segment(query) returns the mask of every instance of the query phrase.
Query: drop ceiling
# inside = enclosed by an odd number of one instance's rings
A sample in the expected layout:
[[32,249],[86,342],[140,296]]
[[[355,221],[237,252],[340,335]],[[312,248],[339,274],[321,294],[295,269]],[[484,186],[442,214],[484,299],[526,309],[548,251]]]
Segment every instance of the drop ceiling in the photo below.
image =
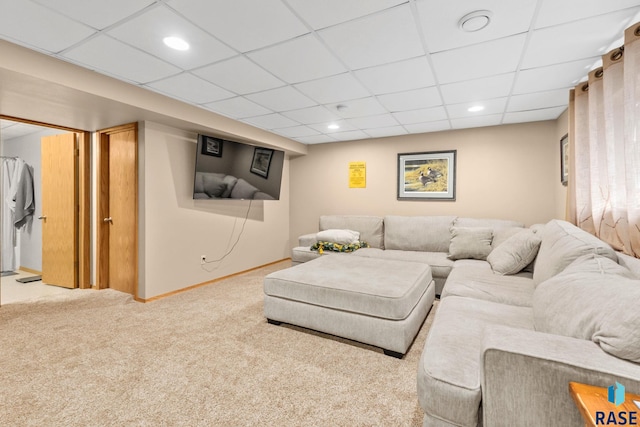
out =
[[[555,119],[567,108],[569,89],[585,78],[589,70],[600,64],[600,56],[621,43],[623,31],[640,17],[640,0],[458,0],[452,3],[433,0],[109,0],[0,0],[0,38],[306,144],[311,144]],[[477,32],[464,32],[459,27],[460,18],[475,10],[489,10],[490,24]],[[165,36],[179,36],[189,43],[191,49],[177,52],[162,43]],[[469,112],[470,106],[484,106],[482,111]]]

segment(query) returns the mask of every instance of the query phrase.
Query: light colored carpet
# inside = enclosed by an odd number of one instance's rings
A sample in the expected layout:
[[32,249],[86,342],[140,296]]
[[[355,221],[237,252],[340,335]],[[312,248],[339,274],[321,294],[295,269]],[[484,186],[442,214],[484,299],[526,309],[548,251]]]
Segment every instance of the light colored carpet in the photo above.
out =
[[290,266],[290,262],[283,262],[149,304],[136,303],[127,295],[114,291],[77,290],[33,302],[10,304],[0,308],[0,419],[2,425],[25,426],[419,426],[423,420],[416,396],[417,364],[435,309],[431,313],[403,361],[386,356],[378,349],[293,327],[268,325],[262,313],[262,281],[267,273]]

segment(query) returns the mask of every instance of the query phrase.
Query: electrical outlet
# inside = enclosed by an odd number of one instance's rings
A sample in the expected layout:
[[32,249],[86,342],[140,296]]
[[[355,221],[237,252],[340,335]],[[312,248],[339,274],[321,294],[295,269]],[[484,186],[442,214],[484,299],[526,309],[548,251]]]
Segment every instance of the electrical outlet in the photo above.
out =
[[206,260],[206,255],[201,255],[201,264],[205,264]]

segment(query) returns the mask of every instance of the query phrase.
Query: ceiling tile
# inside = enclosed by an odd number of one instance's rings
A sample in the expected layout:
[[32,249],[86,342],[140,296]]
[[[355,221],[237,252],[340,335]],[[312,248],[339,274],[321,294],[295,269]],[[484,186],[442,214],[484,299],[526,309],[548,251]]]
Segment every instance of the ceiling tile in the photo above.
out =
[[408,131],[412,133],[420,133],[435,132],[447,130],[451,129],[450,121],[446,120],[438,121],[423,123],[418,123],[414,124],[404,125],[404,128]]
[[332,0],[315,1],[301,0],[287,0],[288,4],[310,25],[316,30],[347,21],[398,5],[407,1],[405,0],[378,0],[356,1]]
[[501,124],[502,114],[497,114],[493,115],[489,115],[476,117],[453,119],[451,121],[453,129],[461,129],[470,128],[491,126],[495,126]]
[[373,93],[377,95],[433,86],[435,82],[431,68],[425,56],[422,56],[417,58],[360,70],[355,72],[356,77]]
[[[531,36],[522,64],[522,68],[532,68],[594,57],[594,53],[602,55],[606,52],[611,44],[622,35],[627,23],[631,18],[625,10],[594,18],[586,19],[562,25],[535,30]],[[596,27],[599,31],[593,31]]]
[[447,119],[447,114],[443,106],[433,108],[423,109],[393,113],[393,116],[403,125],[443,120]]
[[321,79],[298,84],[295,87],[312,99],[321,104],[325,104],[336,103],[353,99],[362,98],[370,95],[368,91],[349,73],[345,73],[339,75],[328,77]]
[[317,131],[306,126],[295,126],[291,127],[283,128],[275,130],[275,132],[283,136],[291,138],[319,135],[321,133]]
[[[82,24],[73,21],[46,8],[28,1],[0,0],[0,36],[7,38],[24,45],[55,53],[62,51],[94,33],[94,30]],[[64,31],[59,30],[64,27]]]
[[0,120],[1,125],[1,131],[0,135],[3,141],[6,141],[15,138],[34,133],[44,130],[42,127],[24,123],[5,121],[7,120]]
[[420,109],[441,105],[442,101],[438,89],[435,87],[428,87],[430,88],[425,88],[389,94],[381,95],[377,97],[382,105],[392,112]]
[[182,73],[182,74],[148,84],[149,87],[175,98],[178,98],[196,104],[202,104],[233,97],[234,94],[199,78],[188,73]]
[[468,80],[516,71],[523,51],[526,35],[522,34],[489,42],[434,54],[431,56],[438,82],[442,84]]
[[264,115],[271,113],[273,112],[243,97],[236,97],[233,98],[206,104],[205,107],[213,111],[235,119]]
[[446,104],[451,104],[483,100],[503,97],[509,95],[515,74],[511,73],[497,76],[444,85],[441,86],[442,95]]
[[518,94],[547,91],[552,90],[575,86],[582,78],[587,76],[588,72],[591,68],[592,64],[598,60],[598,57],[549,66],[521,71],[517,77],[513,93]]
[[503,123],[518,123],[551,120],[557,119],[566,109],[566,107],[557,107],[553,108],[547,108],[538,110],[515,112],[506,113],[504,118]]
[[[387,112],[377,100],[371,97],[361,99],[353,100],[343,103],[348,108],[338,111],[336,109],[336,114],[343,118],[350,118],[368,116],[383,114]],[[335,106],[326,106],[330,108]]]
[[[344,120],[339,120],[335,121],[327,122],[320,124],[315,124],[308,126],[322,133],[326,134],[330,134],[332,135],[339,132],[350,131],[354,131],[358,129],[346,121]],[[327,125],[332,124],[339,126],[337,129],[329,129]]]
[[327,135],[318,135],[316,136],[298,137],[294,139],[302,143],[307,144],[315,144],[324,143],[335,142],[337,141],[333,138]]
[[[502,0],[484,0],[480,3],[476,0],[458,0],[446,3],[426,0],[418,0],[416,3],[427,46],[432,53],[488,41],[526,32],[528,31],[535,11],[537,0],[506,1]],[[466,32],[459,29],[458,24],[459,20],[468,13],[481,9],[492,11],[491,24],[478,32]]]
[[[58,12],[76,20],[83,22],[97,29],[103,29],[155,3],[153,0],[119,0],[99,1],[75,0],[33,0],[39,3],[54,9]],[[27,3],[23,1],[19,3]]]
[[[234,56],[234,51],[211,36],[193,25],[166,7],[156,7],[108,31],[110,35],[124,42],[151,53],[185,70],[191,69]],[[163,43],[163,39],[168,36],[179,36],[190,44],[190,49],[186,51],[179,51],[170,48]]]
[[316,106],[297,110],[294,110],[282,113],[283,115],[303,124],[314,124],[334,121],[339,119],[338,114],[333,113],[323,106]]
[[313,34],[296,38],[286,42],[251,53],[248,56],[261,66],[288,83],[296,83],[315,79],[345,72],[345,68],[318,40]]
[[318,32],[332,50],[353,70],[406,59],[419,56],[424,54],[419,34],[408,3],[370,16],[322,30]]
[[145,83],[161,79],[180,72],[180,69],[143,52],[104,35],[100,35],[66,52],[63,56],[98,71],[137,83]]
[[284,86],[284,82],[280,80],[243,56],[239,56],[234,58],[215,64],[193,71],[193,73],[219,86],[236,93],[241,94],[245,94],[262,91],[278,87]]
[[265,107],[277,112],[287,111],[297,109],[308,107],[315,105],[316,103],[302,94],[291,86],[287,86],[283,87],[253,94],[247,96],[247,98]]
[[242,121],[261,128],[266,129],[274,129],[290,127],[297,126],[298,123],[279,114],[274,113],[262,116],[252,117],[243,119]]
[[[457,104],[452,104],[447,106],[447,110],[450,118],[478,117],[481,116],[495,114],[502,114],[505,110],[507,99],[506,97],[477,102]],[[483,111],[475,112],[469,112],[468,109],[473,106],[477,106],[478,104],[484,107]]]
[[365,131],[370,137],[375,138],[389,137],[391,136],[404,135],[408,133],[403,126],[392,126],[390,127],[374,128],[366,129]]
[[511,112],[531,110],[541,109],[551,106],[562,106],[566,107],[568,105],[570,88],[565,88],[563,89],[512,96],[509,100],[507,111]]
[[356,140],[364,139],[368,138],[368,135],[364,132],[360,130],[354,130],[356,131],[339,132],[332,134],[332,137],[339,141]]
[[189,0],[170,0],[167,5],[177,10],[187,18],[229,45],[241,52],[247,52],[277,43],[309,32],[305,25],[279,0],[236,0],[232,1],[224,0],[195,1]]
[[385,127],[396,126],[398,125],[398,121],[390,114],[383,114],[379,115],[364,117],[354,118],[346,120],[351,124],[357,128],[364,130],[368,130],[368,129]]
[[597,0],[564,0],[560,1],[554,0],[543,0],[535,24],[535,28],[541,28],[561,24],[594,16],[601,15],[627,8],[635,8],[627,11],[627,16],[632,17],[639,9],[640,5],[637,0],[611,0],[607,1]]

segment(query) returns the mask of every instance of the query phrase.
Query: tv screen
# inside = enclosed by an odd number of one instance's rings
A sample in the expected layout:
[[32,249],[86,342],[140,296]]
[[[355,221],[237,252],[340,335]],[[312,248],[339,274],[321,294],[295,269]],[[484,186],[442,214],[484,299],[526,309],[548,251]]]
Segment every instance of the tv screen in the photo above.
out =
[[233,199],[278,200],[280,195],[284,157],[284,151],[271,149],[204,135],[198,135],[195,170],[193,199],[213,199],[218,200]]

